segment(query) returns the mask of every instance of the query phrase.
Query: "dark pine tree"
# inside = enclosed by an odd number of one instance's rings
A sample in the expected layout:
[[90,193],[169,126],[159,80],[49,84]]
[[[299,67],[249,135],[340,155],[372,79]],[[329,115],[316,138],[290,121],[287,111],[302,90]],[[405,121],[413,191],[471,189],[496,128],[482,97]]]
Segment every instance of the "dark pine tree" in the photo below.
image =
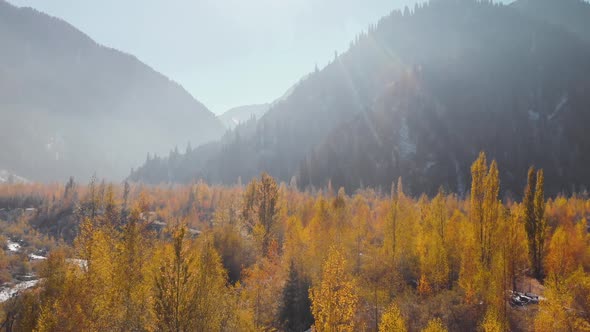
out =
[[291,262],[289,270],[289,276],[283,291],[282,305],[279,318],[282,325],[285,331],[298,332],[306,331],[313,323],[313,317],[311,311],[311,302],[309,298],[309,289],[310,285],[309,281],[299,275],[299,273],[293,262]]

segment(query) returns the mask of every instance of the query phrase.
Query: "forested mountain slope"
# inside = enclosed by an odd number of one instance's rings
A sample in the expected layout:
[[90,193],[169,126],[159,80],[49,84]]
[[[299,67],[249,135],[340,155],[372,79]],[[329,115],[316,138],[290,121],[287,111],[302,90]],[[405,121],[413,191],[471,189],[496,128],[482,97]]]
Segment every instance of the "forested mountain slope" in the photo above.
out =
[[549,192],[578,190],[590,183],[590,178],[584,169],[589,160],[590,142],[583,134],[590,119],[590,79],[590,55],[588,47],[559,27],[523,17],[506,7],[481,4],[458,3],[454,5],[440,2],[420,9],[411,16],[383,20],[373,35],[373,41],[401,57],[409,69],[404,77],[395,81],[377,96],[371,112],[346,123],[332,132],[331,137],[312,153],[302,167],[302,181],[316,184],[331,178],[334,185],[353,187],[362,185],[383,186],[395,175],[403,176],[412,192],[435,192],[440,185],[461,192],[468,190],[465,179],[470,168],[467,160],[483,149],[502,164],[503,188],[516,192],[525,185],[519,180],[531,163],[545,168]]
[[95,171],[99,176],[114,179],[122,179],[133,166],[142,161],[148,151],[164,153],[176,145],[199,144],[219,137],[225,129],[211,112],[176,83],[141,62],[133,56],[100,45],[78,30],[65,22],[28,8],[18,8],[0,0],[0,143],[0,167],[13,171],[32,180],[63,180],[72,175],[88,179]]
[[350,190],[366,185],[388,188],[392,180],[402,175],[406,187],[412,192],[434,192],[441,186],[464,193],[470,163],[481,149],[502,164],[503,189],[517,193],[522,191],[522,177],[530,163],[544,168],[549,192],[578,190],[590,183],[590,176],[583,170],[589,161],[590,142],[584,133],[590,118],[590,48],[580,38],[565,28],[524,14],[510,6],[471,1],[440,0],[402,12],[395,11],[357,38],[346,53],[336,57],[332,64],[309,75],[286,100],[276,105],[256,123],[249,123],[228,134],[221,141],[169,159],[152,160],[131,175],[131,179],[152,182],[171,181],[181,182],[201,177],[215,183],[234,183],[240,176],[244,182],[264,170],[284,181],[296,180],[301,187],[324,186],[331,180],[333,187],[343,186]]
[[575,34],[580,38],[590,43],[590,2],[583,0],[517,0],[510,5],[526,14],[562,27]]

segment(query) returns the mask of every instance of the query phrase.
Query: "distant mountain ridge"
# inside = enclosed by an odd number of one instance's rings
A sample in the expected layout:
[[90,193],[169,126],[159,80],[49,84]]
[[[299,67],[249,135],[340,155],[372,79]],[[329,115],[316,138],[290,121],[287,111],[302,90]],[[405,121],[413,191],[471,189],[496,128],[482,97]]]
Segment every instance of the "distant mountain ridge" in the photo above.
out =
[[220,119],[227,129],[235,129],[240,124],[242,124],[252,119],[252,118],[259,119],[268,111],[287,99],[293,92],[300,83],[306,80],[308,76],[306,75],[293,85],[281,96],[270,103],[258,104],[235,107],[227,111],[218,117]]
[[176,145],[199,144],[216,139],[223,134],[224,128],[214,114],[176,83],[141,62],[132,56],[98,44],[86,35],[62,20],[52,17],[29,8],[19,8],[0,0],[0,94],[0,139],[3,143],[0,152],[0,167],[16,170],[22,175],[33,180],[50,181],[63,180],[72,175],[87,180],[93,173],[111,179],[122,179],[133,166],[144,160],[147,152],[164,154]]
[[219,120],[222,122],[227,129],[234,129],[238,125],[247,121],[252,117],[259,118],[267,112],[272,104],[264,103],[266,104],[260,104],[240,106],[231,109],[218,116]]
[[590,42],[590,2],[583,0],[518,0],[513,2],[510,6],[517,9],[530,16],[561,26],[585,41]]
[[[225,135],[221,140],[169,158],[151,159],[131,174],[130,179],[152,183],[167,182],[185,182],[201,178],[214,183],[235,183],[240,177],[243,182],[264,171],[284,181],[292,181],[303,187],[344,186],[348,191],[367,186],[388,190],[392,181],[401,176],[408,191],[434,193],[441,187],[464,194],[468,191],[469,165],[482,149],[501,164],[502,191],[517,195],[522,192],[527,168],[532,164],[545,169],[547,192],[577,191],[590,187],[590,174],[584,169],[590,162],[590,141],[586,134],[590,121],[590,47],[571,28],[540,19],[512,6],[467,0],[440,0],[416,6],[414,10],[394,11],[356,39],[348,50],[326,67],[311,74],[282,102],[272,107],[260,120],[243,124]],[[556,11],[555,16],[567,15]]]

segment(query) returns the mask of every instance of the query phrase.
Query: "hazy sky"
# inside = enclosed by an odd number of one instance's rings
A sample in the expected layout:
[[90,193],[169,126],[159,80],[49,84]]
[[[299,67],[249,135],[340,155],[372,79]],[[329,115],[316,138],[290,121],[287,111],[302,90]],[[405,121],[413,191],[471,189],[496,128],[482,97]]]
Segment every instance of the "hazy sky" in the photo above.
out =
[[335,51],[344,52],[352,39],[369,25],[396,8],[402,8],[407,4],[413,6],[414,0],[167,0],[109,0],[91,1],[69,0],[8,0],[17,6],[29,6],[67,21],[100,43],[135,55],[141,60],[182,85],[212,111],[219,114],[234,106],[269,102],[280,96],[301,77],[314,69],[316,62],[320,68],[333,58]]

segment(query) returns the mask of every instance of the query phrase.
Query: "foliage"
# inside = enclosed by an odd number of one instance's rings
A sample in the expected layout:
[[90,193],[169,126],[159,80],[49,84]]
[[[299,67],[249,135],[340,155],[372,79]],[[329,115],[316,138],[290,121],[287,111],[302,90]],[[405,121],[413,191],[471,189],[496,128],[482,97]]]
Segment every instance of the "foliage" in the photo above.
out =
[[312,310],[315,320],[315,330],[320,331],[354,331],[355,327],[355,322],[354,320],[358,303],[358,297],[355,293],[355,281],[350,277],[345,269],[346,261],[339,248],[335,247],[331,247],[326,261],[323,267],[321,283],[310,290],[310,296],[312,303]]
[[[590,215],[590,202],[585,195],[544,199],[541,172],[533,173],[534,187],[522,203],[498,199],[499,180],[494,162],[488,163],[483,153],[473,166],[476,198],[464,198],[441,190],[433,197],[423,196],[416,198],[406,194],[400,178],[388,196],[369,188],[351,194],[329,187],[314,193],[300,191],[295,187],[277,183],[267,174],[243,187],[210,186],[203,182],[175,187],[120,186],[93,182],[88,186],[68,182],[67,186],[30,184],[0,185],[0,200],[36,202],[37,214],[24,216],[15,207],[2,222],[5,240],[23,241],[22,252],[0,251],[0,273],[12,285],[23,271],[33,271],[42,281],[2,306],[2,323],[45,331],[108,330],[173,330],[230,331],[275,330],[302,331],[313,325],[317,331],[387,329],[392,325],[415,331],[428,327],[455,330],[516,330],[535,325],[536,330],[582,330],[589,324],[590,310],[590,245],[585,216]],[[508,306],[510,290],[536,293],[546,299],[525,311]],[[533,280],[531,242],[542,255],[543,279]],[[28,253],[42,254],[48,250],[47,260],[30,261]],[[532,234],[530,225],[539,225]]]
[[395,303],[392,303],[383,314],[381,318],[381,321],[379,325],[379,331],[382,332],[391,332],[389,331],[403,332],[407,331],[406,325],[403,317],[398,307]]

